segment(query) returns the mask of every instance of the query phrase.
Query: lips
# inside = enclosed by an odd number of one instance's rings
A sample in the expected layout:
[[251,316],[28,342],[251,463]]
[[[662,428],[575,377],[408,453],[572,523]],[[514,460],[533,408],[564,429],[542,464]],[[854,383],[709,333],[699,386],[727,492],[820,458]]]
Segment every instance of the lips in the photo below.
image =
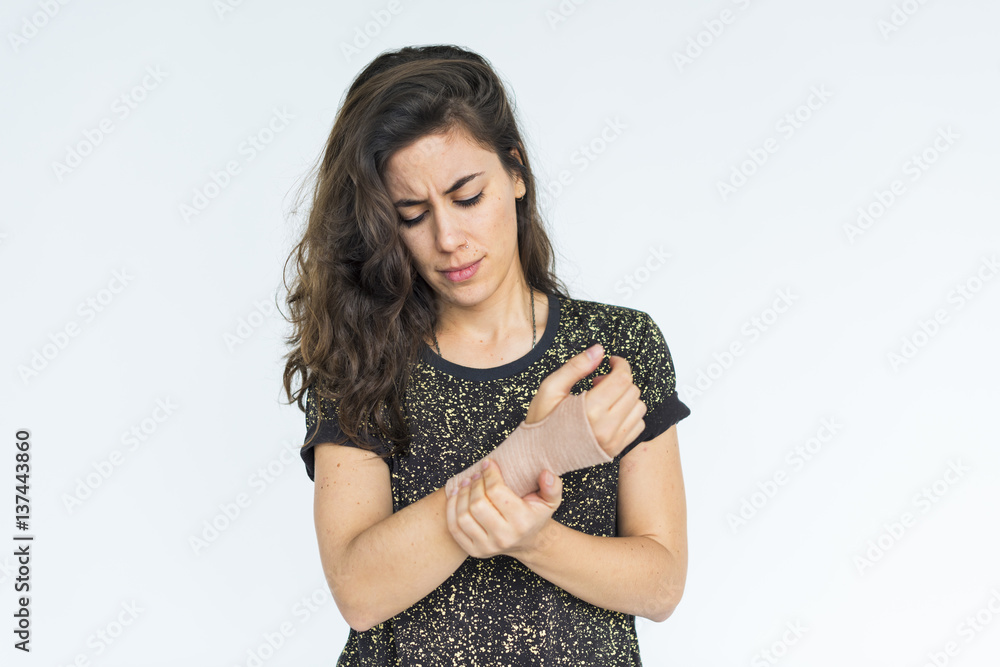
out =
[[454,283],[460,283],[470,279],[477,273],[481,259],[453,270],[444,270],[442,272],[448,280]]
[[478,262],[480,260],[476,260],[466,264],[441,270],[441,271],[446,273],[451,272],[459,271],[470,267]]

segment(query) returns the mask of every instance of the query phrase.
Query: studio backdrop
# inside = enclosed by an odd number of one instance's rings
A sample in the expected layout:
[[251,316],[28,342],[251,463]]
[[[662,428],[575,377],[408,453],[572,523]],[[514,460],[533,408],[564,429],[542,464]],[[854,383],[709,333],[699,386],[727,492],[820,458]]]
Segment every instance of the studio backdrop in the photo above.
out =
[[671,347],[679,395],[693,413],[677,426],[687,500],[689,567],[683,601],[665,622],[636,618],[644,664],[693,666],[994,665],[1000,652],[998,377],[1000,369],[999,4],[992,2],[725,0],[680,2],[379,0],[356,2],[210,0],[174,2],[15,0],[3,7],[0,275],[3,287],[0,480],[0,610],[6,620],[1,664],[50,666],[277,666],[333,664],[349,634],[322,571],[313,518],[313,488],[299,456],[306,419],[283,395],[285,260],[302,232],[305,212],[292,202],[320,153],[351,79],[380,52],[405,45],[456,44],[483,54],[499,72],[517,108],[559,274],[575,297],[649,312]]

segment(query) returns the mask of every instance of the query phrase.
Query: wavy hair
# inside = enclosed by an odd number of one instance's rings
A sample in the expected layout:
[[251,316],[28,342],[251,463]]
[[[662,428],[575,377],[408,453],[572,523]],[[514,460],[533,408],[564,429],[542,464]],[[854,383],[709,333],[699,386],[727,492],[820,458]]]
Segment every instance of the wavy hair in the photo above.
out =
[[[518,251],[527,286],[566,298],[567,290],[554,273],[555,255],[536,204],[536,185],[512,105],[504,85],[486,58],[451,44],[403,48],[379,54],[350,84],[318,163],[309,173],[317,173],[303,235],[285,262],[285,273],[293,259],[295,270],[291,286],[285,281],[292,334],[284,338],[289,347],[282,381],[289,405],[294,400],[304,413],[303,398],[309,388],[337,406],[340,429],[357,447],[376,452],[378,444],[365,440],[372,435],[392,444],[382,457],[409,451],[410,437],[403,406],[412,366],[418,358],[421,342],[431,336],[437,323],[437,295],[419,274],[399,231],[401,221],[384,182],[389,157],[422,137],[462,129],[481,147],[494,152],[511,178],[518,173],[528,189],[516,206]],[[291,390],[294,375],[300,375],[300,389]]]

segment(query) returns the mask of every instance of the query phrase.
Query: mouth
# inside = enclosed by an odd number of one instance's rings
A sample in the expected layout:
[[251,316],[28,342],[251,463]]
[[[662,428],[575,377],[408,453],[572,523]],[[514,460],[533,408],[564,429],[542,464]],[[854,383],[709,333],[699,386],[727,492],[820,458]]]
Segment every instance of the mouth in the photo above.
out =
[[450,267],[442,270],[441,271],[446,273],[451,272],[460,271],[468,268],[475,264],[481,260],[476,260],[466,264],[454,267]]
[[482,258],[478,260],[457,267],[441,270],[441,271],[451,282],[459,282],[472,277],[477,271]]

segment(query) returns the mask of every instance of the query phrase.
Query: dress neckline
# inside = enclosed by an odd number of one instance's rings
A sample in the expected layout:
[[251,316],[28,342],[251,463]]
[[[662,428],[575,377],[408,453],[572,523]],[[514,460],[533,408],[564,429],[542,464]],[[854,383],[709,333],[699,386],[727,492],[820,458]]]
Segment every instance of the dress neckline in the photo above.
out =
[[423,361],[434,368],[458,378],[479,381],[502,379],[518,374],[543,357],[554,339],[559,325],[561,310],[561,301],[557,295],[545,293],[548,299],[548,315],[544,332],[537,344],[526,354],[505,364],[490,368],[476,368],[460,365],[447,360],[440,356],[426,343],[422,344],[420,352]]

